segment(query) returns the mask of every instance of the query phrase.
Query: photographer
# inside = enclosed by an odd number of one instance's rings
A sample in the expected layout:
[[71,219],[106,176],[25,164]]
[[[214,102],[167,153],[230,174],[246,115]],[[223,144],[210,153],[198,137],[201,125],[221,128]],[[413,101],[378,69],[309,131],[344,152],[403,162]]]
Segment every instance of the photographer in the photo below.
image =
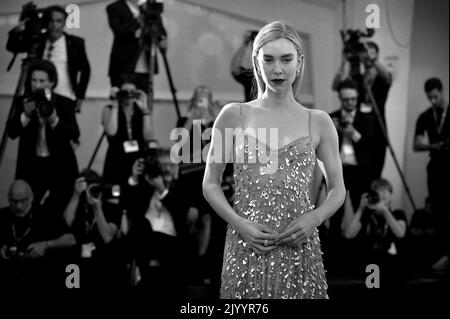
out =
[[251,101],[253,99],[252,96],[253,78],[254,79],[253,73],[252,58],[252,51],[253,41],[259,31],[251,30],[245,31],[243,42],[239,48],[233,56],[231,63],[231,73],[234,79],[241,84],[244,88],[244,92],[245,102]]
[[[19,25],[9,32],[7,46],[7,50],[15,54],[21,52],[25,52],[29,53],[31,45],[35,47],[36,58],[48,60],[55,65],[58,75],[59,80],[54,90],[56,93],[66,97],[74,101],[74,107],[77,112],[80,112],[82,102],[85,96],[90,77],[91,71],[85,48],[84,41],[82,38],[68,34],[64,31],[67,14],[64,8],[59,6],[51,6],[45,9],[43,17],[38,19],[36,6],[31,2],[25,5],[20,18]],[[38,30],[33,30],[33,28],[38,28]],[[40,32],[45,29],[45,33]]]
[[381,271],[385,270],[389,281],[393,279],[397,275],[401,274],[396,271],[401,269],[401,241],[405,236],[407,232],[407,222],[405,213],[401,210],[392,210],[391,203],[393,191],[392,186],[386,179],[376,179],[371,184],[371,191],[362,195],[358,209],[346,226],[344,232],[346,239],[353,239],[356,247],[355,256],[361,263],[363,267],[369,264],[376,264],[380,266]]
[[430,155],[430,160],[427,167],[427,183],[431,207],[431,209],[437,221],[440,245],[439,249],[440,259],[433,265],[433,269],[440,270],[448,268],[448,248],[446,244],[448,241],[449,217],[450,207],[448,199],[448,188],[442,184],[450,180],[450,150],[449,146],[450,140],[450,120],[447,114],[449,107],[443,96],[443,89],[442,82],[437,78],[430,78],[425,82],[424,89],[431,106],[419,116],[416,124],[414,146],[413,144],[414,151],[419,152],[429,151]]
[[[348,79],[352,80],[357,84],[359,97],[358,104],[359,109],[375,112],[371,101],[364,87],[369,87],[371,90],[382,120],[383,125],[386,125],[385,114],[385,105],[390,87],[392,82],[392,76],[384,66],[378,61],[379,55],[379,46],[374,42],[368,41],[363,44],[363,49],[358,52],[353,52],[353,55],[358,55],[356,60],[360,63],[356,65],[352,65],[348,59],[348,52],[343,52],[341,66],[333,81],[332,89],[336,91],[342,81]],[[383,169],[386,151],[386,142],[382,130],[377,118],[377,123],[375,129],[376,136],[373,145],[373,166],[374,176],[380,178]],[[352,70],[352,68],[357,68],[357,70]],[[360,71],[362,68],[363,72]]]
[[108,183],[121,185],[126,184],[128,178],[134,161],[141,156],[143,147],[146,141],[151,139],[151,129],[150,112],[147,107],[147,97],[144,92],[136,89],[136,78],[131,75],[122,75],[121,78],[120,90],[116,95],[112,103],[104,107],[102,115],[102,124],[105,130],[108,142],[108,147],[104,164],[103,177]]
[[[145,21],[145,17],[149,15],[156,21],[151,21],[157,29],[158,39],[158,45],[164,52],[167,48],[167,34],[162,22],[160,13],[152,11],[154,7],[139,6],[139,0],[117,0],[106,7],[109,25],[113,33],[114,37],[110,57],[110,61],[108,75],[109,75],[112,87],[120,87],[120,76],[123,74],[134,74],[137,79],[136,85],[140,89],[148,93],[149,62],[150,58],[150,54],[149,50],[151,46],[150,39],[145,36],[145,50],[139,51],[141,45],[143,44],[141,40],[144,32],[148,31],[149,25],[149,21]],[[156,59],[154,73],[158,75],[158,64]]]
[[7,131],[10,138],[20,138],[17,160],[16,173],[16,179],[24,179],[29,183],[34,191],[36,201],[40,202],[48,191],[48,200],[53,201],[56,213],[62,211],[70,197],[73,182],[78,174],[78,165],[72,144],[79,139],[80,134],[75,121],[75,114],[69,99],[54,93],[53,89],[58,81],[56,70],[52,63],[44,60],[36,60],[29,67],[25,87],[25,96],[16,98],[13,105],[13,113],[7,124]]
[[139,159],[134,163],[132,172],[122,198],[124,205],[127,210],[130,221],[129,241],[141,275],[141,286],[146,287],[167,288],[169,293],[177,290],[176,287],[181,284],[181,274],[185,265],[181,263],[185,260],[184,256],[185,250],[183,246],[186,237],[186,221],[187,207],[185,203],[185,197],[184,190],[179,188],[175,179],[175,167],[170,158],[170,151],[161,149],[151,149],[145,159]]
[[[10,187],[8,194],[9,206],[0,210],[0,285],[1,289],[28,287],[32,286],[36,288],[43,284],[47,286],[57,284],[61,287],[64,283],[63,275],[65,270],[63,263],[58,264],[57,260],[61,261],[63,249],[75,245],[75,239],[60,217],[58,218],[46,211],[45,207],[39,206],[28,183],[22,180],[16,180]],[[59,284],[56,280],[60,280]]]
[[118,251],[115,239],[120,222],[122,213],[118,205],[111,202],[114,195],[114,189],[105,185],[96,172],[88,170],[83,172],[79,178],[75,181],[72,197],[64,212],[63,217],[66,223],[71,229],[75,236],[77,245],[77,250],[76,254],[80,257],[80,271],[85,273],[86,280],[81,282],[90,288],[119,286],[126,283],[125,270],[125,266]]
[[[209,143],[210,139],[202,139],[204,132],[212,127],[221,107],[213,98],[212,92],[210,88],[206,86],[198,86],[195,89],[188,108],[188,113],[186,117],[180,117],[177,123],[177,128],[183,128],[189,131],[189,140],[185,140],[185,145],[181,145],[181,150],[182,163],[180,163],[180,176],[178,182],[180,186],[187,193],[188,205],[191,208],[189,216],[196,242],[195,244],[196,248],[198,279],[205,282],[210,282],[216,280],[216,284],[220,284],[220,269],[222,262],[222,256],[219,252],[223,251],[226,228],[226,224],[212,209],[203,196],[202,185],[205,164],[202,156],[202,152]],[[232,166],[230,163],[225,171],[224,180],[232,174]],[[201,141],[197,145],[195,141]]]
[[346,188],[350,193],[350,197],[355,209],[357,208],[362,193],[368,190],[370,183],[376,176],[371,175],[373,166],[373,162],[371,150],[375,137],[375,133],[376,119],[372,113],[365,113],[357,108],[358,93],[356,84],[352,81],[346,80],[339,84],[338,91],[341,107],[340,109],[330,114],[338,133],[341,159],[343,166],[343,171]]

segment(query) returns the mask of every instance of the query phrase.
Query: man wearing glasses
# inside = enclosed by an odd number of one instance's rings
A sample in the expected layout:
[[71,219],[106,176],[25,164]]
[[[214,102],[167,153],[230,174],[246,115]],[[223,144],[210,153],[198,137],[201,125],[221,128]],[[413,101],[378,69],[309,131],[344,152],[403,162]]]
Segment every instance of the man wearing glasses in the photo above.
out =
[[[47,32],[42,34],[37,50],[37,57],[51,62],[55,65],[58,75],[58,83],[53,92],[69,98],[75,102],[75,111],[80,112],[82,101],[85,97],[91,71],[83,39],[76,36],[67,34],[64,30],[67,14],[63,7],[57,6],[51,6],[46,9],[45,16],[45,20],[47,24]],[[7,45],[7,49],[11,52],[15,53],[20,52],[26,52],[27,41],[25,29],[26,19],[20,21],[18,26],[10,31]]]

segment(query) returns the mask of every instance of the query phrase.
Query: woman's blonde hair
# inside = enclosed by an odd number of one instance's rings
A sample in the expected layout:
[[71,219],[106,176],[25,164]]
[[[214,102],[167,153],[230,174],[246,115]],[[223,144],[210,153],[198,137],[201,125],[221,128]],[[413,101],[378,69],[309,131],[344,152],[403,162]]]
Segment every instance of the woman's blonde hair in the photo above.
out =
[[303,77],[305,61],[304,62],[303,44],[299,35],[295,29],[289,25],[279,21],[275,21],[264,26],[257,35],[253,43],[252,58],[254,76],[256,80],[258,91],[258,97],[262,96],[266,88],[257,64],[257,56],[261,47],[267,43],[278,39],[285,38],[293,43],[297,52],[299,60],[303,55],[303,61],[301,65],[300,72],[298,72],[296,78],[293,83],[293,91],[295,97],[295,92],[297,92]]

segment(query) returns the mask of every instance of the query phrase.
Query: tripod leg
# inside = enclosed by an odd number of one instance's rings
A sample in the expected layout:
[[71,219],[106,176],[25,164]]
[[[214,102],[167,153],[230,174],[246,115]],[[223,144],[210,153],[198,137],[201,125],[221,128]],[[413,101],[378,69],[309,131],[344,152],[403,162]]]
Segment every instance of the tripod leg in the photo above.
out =
[[174,85],[171,74],[167,57],[165,52],[160,48],[160,52],[163,58],[164,63],[169,84],[171,90],[172,96],[174,102],[175,108],[177,115],[178,118],[180,118],[180,112],[178,102],[176,95],[176,91],[177,91]]
[[403,173],[401,169],[396,156],[389,139],[387,132],[386,127],[380,113],[379,109],[372,92],[370,87],[364,84],[364,88],[368,95],[382,131],[383,136],[394,161],[394,163],[399,174],[403,185],[408,197],[414,211],[414,213],[417,209],[414,201],[411,194],[405,178]]
[[16,101],[19,96],[23,94],[25,83],[26,76],[28,72],[28,68],[31,61],[30,59],[25,59],[22,63],[21,70],[19,78],[13,98],[13,101],[8,114],[5,124],[2,136],[0,147],[0,167],[2,162],[4,154],[7,144],[7,126],[14,113],[14,106]]

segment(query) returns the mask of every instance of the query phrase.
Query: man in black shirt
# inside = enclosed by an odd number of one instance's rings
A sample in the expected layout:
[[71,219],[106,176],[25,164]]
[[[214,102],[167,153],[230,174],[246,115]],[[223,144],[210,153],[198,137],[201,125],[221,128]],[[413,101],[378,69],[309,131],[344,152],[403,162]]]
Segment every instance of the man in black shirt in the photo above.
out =
[[349,239],[355,239],[356,254],[354,258],[360,258],[360,261],[364,267],[370,264],[377,264],[380,268],[380,272],[386,274],[385,278],[391,279],[398,278],[400,268],[399,249],[401,243],[401,239],[405,237],[407,229],[406,214],[401,210],[391,210],[391,202],[393,190],[391,185],[386,179],[377,179],[372,182],[371,187],[371,191],[362,195],[359,207],[349,222],[345,227],[345,237]]
[[442,269],[448,266],[448,247],[443,243],[448,243],[448,239],[449,217],[450,207],[448,199],[449,192],[447,187],[442,183],[447,183],[450,179],[450,151],[449,147],[450,139],[450,121],[447,115],[448,108],[448,104],[443,97],[443,89],[441,81],[437,78],[431,78],[426,81],[424,86],[427,97],[432,105],[419,116],[416,125],[413,150],[417,152],[430,151],[430,160],[427,167],[427,183],[431,208],[437,219],[438,231],[441,249],[442,258],[432,267],[436,269]]
[[[61,256],[61,249],[75,245],[75,239],[61,219],[49,213],[42,207],[37,205],[30,187],[24,180],[16,180],[11,186],[8,194],[9,206],[0,210],[0,288],[11,287],[18,288],[45,283],[48,287],[48,279],[54,279],[54,274],[50,275],[51,266],[57,265],[53,262]],[[65,267],[56,270],[63,275],[65,271]],[[60,280],[59,287],[64,287],[64,280]]]

